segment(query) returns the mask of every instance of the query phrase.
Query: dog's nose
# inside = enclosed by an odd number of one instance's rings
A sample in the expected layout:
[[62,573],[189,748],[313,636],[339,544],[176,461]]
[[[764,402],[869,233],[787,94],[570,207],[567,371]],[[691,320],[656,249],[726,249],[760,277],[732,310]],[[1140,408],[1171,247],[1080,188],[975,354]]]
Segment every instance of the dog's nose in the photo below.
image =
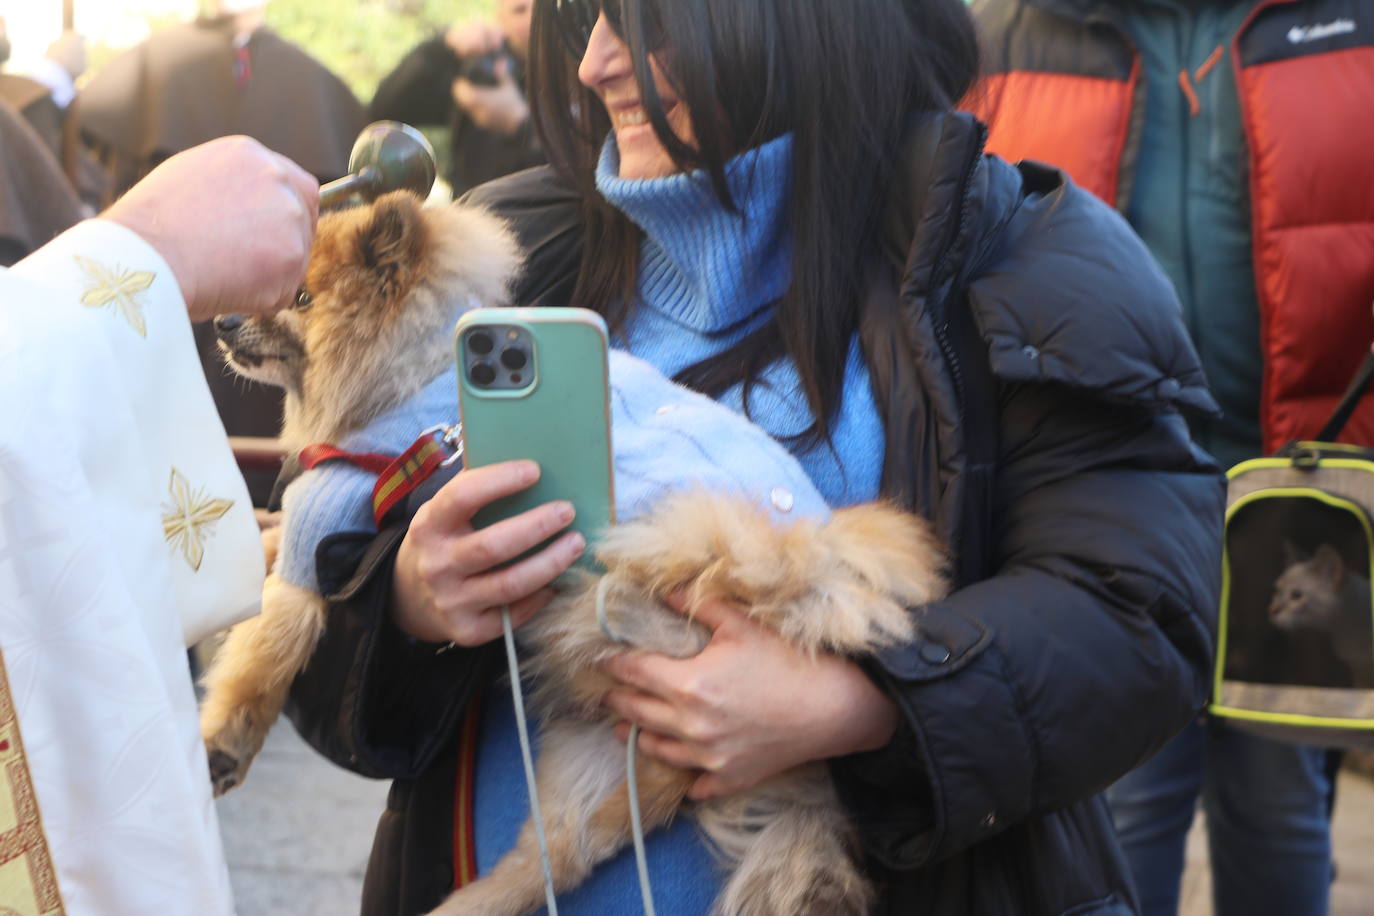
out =
[[244,316],[239,314],[230,314],[224,315],[216,316],[213,323],[216,333],[221,335],[230,334],[239,329],[244,320]]

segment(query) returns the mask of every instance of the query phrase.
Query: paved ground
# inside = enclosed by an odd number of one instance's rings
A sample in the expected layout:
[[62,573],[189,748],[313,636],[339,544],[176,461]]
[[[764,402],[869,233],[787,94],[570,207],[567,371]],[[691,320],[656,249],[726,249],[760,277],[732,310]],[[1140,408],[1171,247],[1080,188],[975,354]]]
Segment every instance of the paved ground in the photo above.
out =
[[275,727],[243,786],[218,801],[218,813],[239,916],[344,916],[357,913],[363,874],[377,818],[384,805],[388,783],[362,779],[325,761],[308,748],[284,719]]
[[[361,779],[327,764],[304,745],[284,721],[275,728],[244,786],[219,801],[219,813],[240,916],[347,916],[356,912],[363,872],[377,816],[384,804],[386,784]],[[1339,877],[1334,888],[1332,916],[1369,916],[1374,913],[1374,781],[1343,773],[1334,825]],[[1197,823],[1191,840],[1181,916],[1212,916],[1201,822]]]

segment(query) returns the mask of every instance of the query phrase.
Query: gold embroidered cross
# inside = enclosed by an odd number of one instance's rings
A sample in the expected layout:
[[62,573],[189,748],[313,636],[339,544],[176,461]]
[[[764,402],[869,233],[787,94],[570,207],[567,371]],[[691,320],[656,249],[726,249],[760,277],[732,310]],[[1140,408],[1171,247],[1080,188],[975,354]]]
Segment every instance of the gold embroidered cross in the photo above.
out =
[[194,571],[198,571],[204,556],[206,540],[216,520],[225,515],[235,503],[231,500],[208,497],[201,491],[193,491],[188,481],[177,469],[172,468],[169,489],[174,505],[163,507],[168,510],[162,519],[165,540],[175,548],[179,548],[185,560]]
[[134,297],[150,287],[155,278],[155,273],[147,271],[126,271],[117,266],[112,268],[75,254],[76,262],[89,278],[91,284],[80,297],[80,302],[85,306],[97,308],[113,305],[118,312],[140,336],[147,337],[147,331],[142,304]]

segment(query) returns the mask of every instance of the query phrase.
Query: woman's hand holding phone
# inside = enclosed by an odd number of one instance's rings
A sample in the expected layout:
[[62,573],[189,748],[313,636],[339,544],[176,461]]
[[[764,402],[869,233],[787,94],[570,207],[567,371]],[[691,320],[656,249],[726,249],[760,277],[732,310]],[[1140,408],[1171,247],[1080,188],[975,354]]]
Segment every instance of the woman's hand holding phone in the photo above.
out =
[[508,605],[514,627],[519,627],[547,604],[554,594],[550,584],[580,557],[586,545],[582,534],[569,530],[541,550],[514,563],[506,564],[566,529],[575,517],[571,502],[553,501],[479,529],[473,526],[473,516],[494,501],[529,488],[539,480],[540,468],[533,461],[509,461],[461,471],[418,511],[399,549],[393,582],[393,619],[401,631],[419,640],[474,647],[498,638],[502,632],[500,608]]

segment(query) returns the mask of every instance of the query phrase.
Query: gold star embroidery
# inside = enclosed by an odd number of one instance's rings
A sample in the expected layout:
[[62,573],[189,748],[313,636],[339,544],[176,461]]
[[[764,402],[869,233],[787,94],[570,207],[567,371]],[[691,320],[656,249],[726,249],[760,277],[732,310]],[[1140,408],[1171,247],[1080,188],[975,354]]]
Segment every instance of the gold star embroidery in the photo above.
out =
[[92,284],[81,296],[80,301],[83,305],[94,308],[101,308],[112,305],[140,336],[147,337],[146,322],[143,313],[143,307],[135,295],[149,289],[156,275],[148,271],[126,271],[117,266],[113,270],[92,260],[76,255],[75,259],[78,265],[87,275]]
[[204,555],[207,536],[212,533],[213,523],[227,513],[234,504],[232,500],[209,498],[201,491],[193,491],[185,477],[173,467],[168,488],[174,505],[163,507],[168,510],[162,519],[165,540],[175,548],[179,548],[188,565],[195,571],[199,570]]

